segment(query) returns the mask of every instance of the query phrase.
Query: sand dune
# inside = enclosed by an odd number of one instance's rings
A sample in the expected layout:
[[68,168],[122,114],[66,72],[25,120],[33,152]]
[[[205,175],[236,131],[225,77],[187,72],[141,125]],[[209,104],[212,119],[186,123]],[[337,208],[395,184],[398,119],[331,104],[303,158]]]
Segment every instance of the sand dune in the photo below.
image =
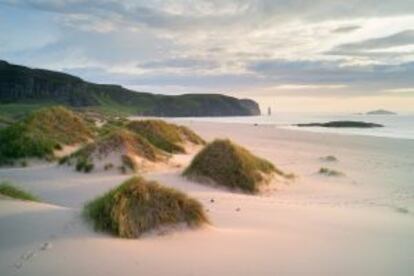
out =
[[[298,177],[294,182],[274,183],[271,191],[259,196],[253,196],[199,184],[184,179],[180,174],[182,168],[167,168],[144,175],[149,179],[153,179],[187,192],[202,202],[213,224],[197,231],[180,230],[166,236],[150,235],[138,240],[125,240],[94,232],[81,218],[80,209],[85,202],[122,182],[129,176],[110,173],[79,174],[55,165],[38,165],[27,168],[0,169],[0,180],[8,179],[38,196],[46,203],[33,203],[0,199],[0,275],[259,275],[414,275],[414,196],[413,173],[414,141],[357,136],[345,136],[276,129],[271,126],[260,126],[183,122],[208,140],[227,137],[248,148],[256,154],[272,161],[282,170],[295,173]],[[344,172],[345,177],[327,177],[316,173],[323,166]],[[327,154],[338,157],[338,162],[327,163],[319,159]],[[191,155],[179,155],[175,160],[183,165],[189,162]]]

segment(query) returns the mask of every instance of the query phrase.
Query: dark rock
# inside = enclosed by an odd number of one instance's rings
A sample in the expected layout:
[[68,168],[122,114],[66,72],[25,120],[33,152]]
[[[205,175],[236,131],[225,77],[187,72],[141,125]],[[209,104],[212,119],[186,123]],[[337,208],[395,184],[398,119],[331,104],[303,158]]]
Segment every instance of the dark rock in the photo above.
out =
[[377,109],[379,110],[370,111],[365,114],[369,115],[397,115],[397,113],[390,111],[382,109]]
[[312,123],[298,124],[295,126],[304,127],[319,127],[338,128],[370,128],[383,127],[383,125],[379,124],[366,122],[358,121],[330,121],[332,122],[322,123]]

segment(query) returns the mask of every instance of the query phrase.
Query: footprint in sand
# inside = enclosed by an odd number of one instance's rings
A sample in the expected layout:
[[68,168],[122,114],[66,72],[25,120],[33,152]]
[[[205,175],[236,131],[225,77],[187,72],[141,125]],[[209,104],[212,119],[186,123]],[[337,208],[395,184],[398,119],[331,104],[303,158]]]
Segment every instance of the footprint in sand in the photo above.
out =
[[17,270],[23,267],[24,264],[29,261],[33,258],[41,251],[45,251],[50,249],[51,247],[52,249],[52,243],[49,241],[42,243],[41,246],[36,249],[27,251],[27,252],[20,256],[20,261],[17,262],[13,265],[16,270],[17,268]]
[[52,243],[50,242],[46,242],[44,243],[43,243],[39,249],[42,251],[45,251],[51,248],[52,248]]
[[[49,235],[49,239],[36,248],[32,250],[30,250],[20,256],[19,261],[16,262],[13,266],[14,268],[18,270],[22,268],[25,264],[25,263],[29,261],[33,258],[39,253],[46,251],[52,248],[52,244],[53,245],[51,240],[55,240],[58,236],[59,234],[54,233]],[[78,223],[77,219],[75,218],[65,224],[61,229],[62,233],[67,233],[71,231]]]
[[22,255],[21,256],[20,258],[25,261],[27,261],[31,259],[31,258],[36,256],[36,254],[34,250],[31,250]]
[[19,269],[22,267],[22,264],[23,263],[19,262],[14,264],[14,268]]

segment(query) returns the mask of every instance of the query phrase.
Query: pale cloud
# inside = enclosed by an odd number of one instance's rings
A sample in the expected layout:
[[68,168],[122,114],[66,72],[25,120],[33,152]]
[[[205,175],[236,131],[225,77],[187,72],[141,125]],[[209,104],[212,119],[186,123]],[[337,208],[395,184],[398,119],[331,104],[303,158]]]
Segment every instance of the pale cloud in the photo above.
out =
[[288,84],[284,84],[286,85],[282,85],[271,87],[268,89],[277,90],[303,90],[330,89],[338,89],[347,87],[346,85],[340,84],[336,84],[316,85],[306,85]]
[[345,55],[364,54],[364,53],[368,54],[374,51],[385,51],[391,48],[399,47],[403,49],[407,46],[414,46],[414,30],[410,29],[411,30],[405,30],[388,36],[377,38],[369,39],[357,42],[345,44],[340,45],[329,52],[330,54],[339,55]]
[[414,94],[414,87],[405,87],[407,88],[402,88],[390,89],[382,90],[386,93],[397,94]]
[[350,25],[346,26],[342,26],[338,27],[331,31],[334,33],[347,33],[352,32],[361,28],[360,26],[356,25]]

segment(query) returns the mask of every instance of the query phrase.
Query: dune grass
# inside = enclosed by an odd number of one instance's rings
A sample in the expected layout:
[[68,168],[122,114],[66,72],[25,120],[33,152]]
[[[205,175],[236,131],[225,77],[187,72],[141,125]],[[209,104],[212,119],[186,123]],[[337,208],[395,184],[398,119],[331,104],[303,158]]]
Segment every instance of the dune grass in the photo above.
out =
[[39,201],[38,198],[28,192],[14,186],[7,182],[4,182],[0,183],[0,195],[15,199],[29,201]]
[[60,148],[64,145],[84,142],[91,138],[93,134],[84,121],[72,111],[62,107],[51,107],[38,110],[22,120],[0,130],[0,165],[5,164],[13,164],[16,159],[29,157],[44,158],[48,159],[52,158],[55,150]]
[[178,126],[181,135],[181,139],[185,141],[185,140],[190,142],[196,145],[204,145],[206,144],[205,140],[200,137],[200,136],[190,129],[184,126]]
[[77,171],[84,172],[91,172],[94,168],[94,160],[101,160],[112,154],[118,154],[123,166],[125,166],[125,170],[129,169],[135,172],[138,168],[134,161],[133,156],[139,157],[154,162],[164,160],[167,156],[165,153],[155,147],[144,138],[141,136],[128,130],[121,128],[116,128],[96,140],[92,143],[88,144],[69,156],[62,158],[58,163],[72,165],[72,163],[76,164]]
[[90,128],[84,120],[76,113],[62,106],[55,106],[53,107],[45,108],[32,113],[25,121],[26,124],[31,132],[34,132],[38,135],[42,134],[62,145],[84,142],[93,137],[93,134]]
[[92,222],[96,230],[107,232],[123,238],[137,238],[145,232],[165,226],[169,226],[184,223],[191,227],[196,227],[208,221],[201,204],[196,200],[189,197],[185,194],[174,189],[165,187],[154,181],[148,181],[139,177],[133,177],[126,181],[116,188],[86,204],[84,208],[84,214],[86,218]]
[[140,120],[130,122],[127,126],[130,130],[143,136],[151,143],[155,146],[169,153],[185,153],[184,143],[189,142],[194,144],[201,145],[205,144],[205,141],[195,133],[189,129],[183,126],[179,126],[172,124],[166,122],[161,120]]
[[53,151],[59,146],[56,142],[43,135],[32,134],[28,129],[27,126],[21,123],[16,123],[4,129],[0,130],[0,165],[13,165],[16,159],[30,157],[34,157],[41,158],[53,156]]
[[209,144],[200,152],[196,155],[191,163],[186,169],[183,174],[191,179],[197,180],[202,182],[211,181],[219,185],[225,186],[234,189],[238,189],[246,192],[253,193],[259,192],[261,184],[267,183],[272,174],[276,173],[283,176],[288,176],[276,168],[273,164],[266,160],[255,156],[245,148],[235,144],[229,140],[216,140]]
[[76,160],[76,167],[75,165],[76,171],[81,172],[87,173],[91,172],[94,168],[94,165],[92,160],[85,158],[80,158]]

